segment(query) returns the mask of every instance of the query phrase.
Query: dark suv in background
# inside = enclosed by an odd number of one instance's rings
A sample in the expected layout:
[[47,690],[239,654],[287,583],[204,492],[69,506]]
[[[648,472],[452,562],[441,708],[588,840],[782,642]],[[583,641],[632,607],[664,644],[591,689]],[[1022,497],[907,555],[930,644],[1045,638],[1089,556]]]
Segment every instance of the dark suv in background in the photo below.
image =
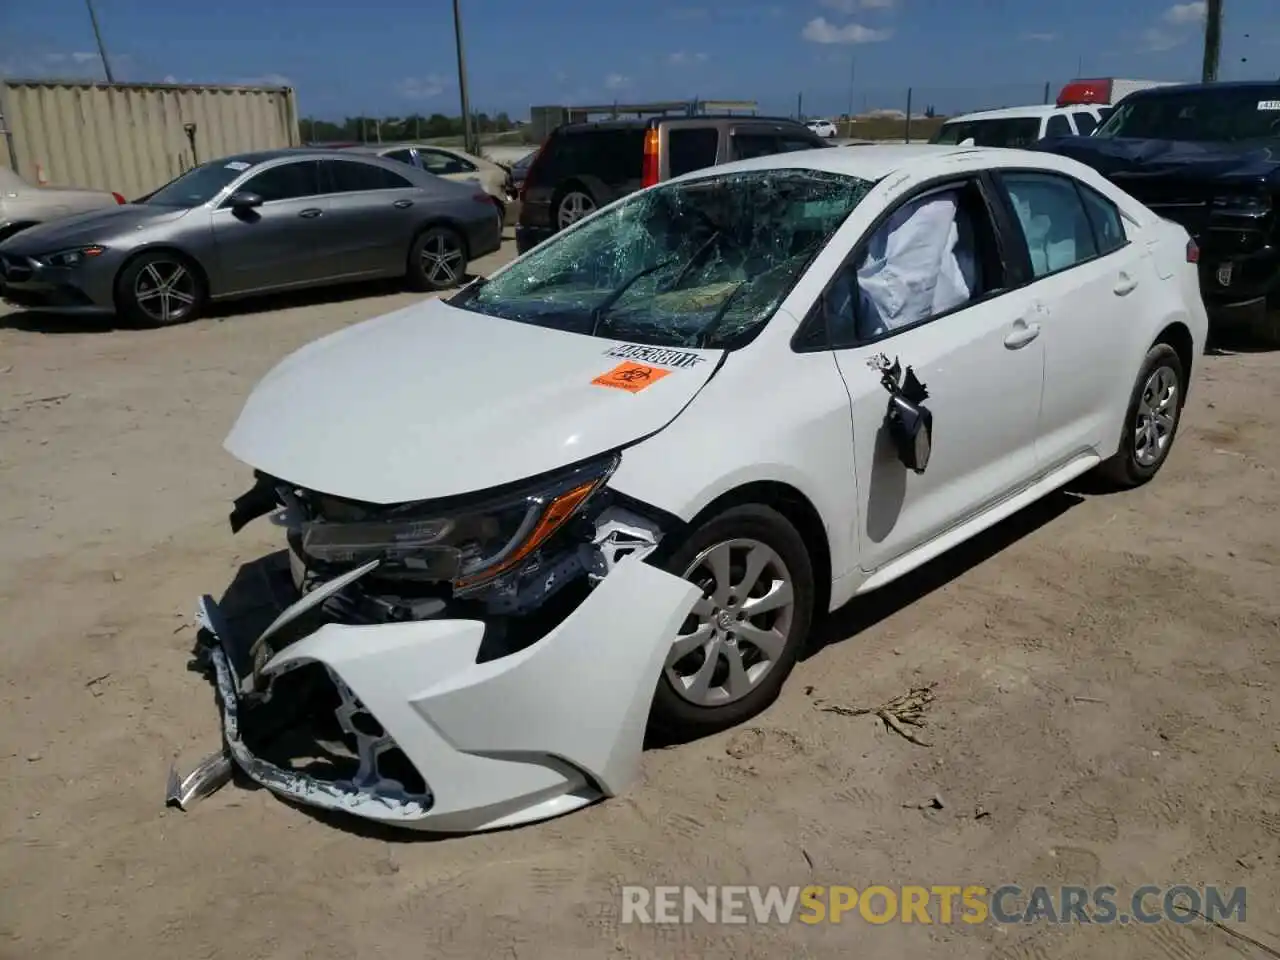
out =
[[517,249],[521,254],[592,211],[636,190],[688,172],[739,159],[832,146],[796,120],[740,116],[712,116],[702,115],[568,124],[555,129],[530,164],[523,184],[521,211],[516,230]]
[[1159,215],[1183,225],[1195,240],[1202,294],[1210,315],[1211,331],[1235,325],[1280,348],[1280,83],[1255,81],[1163,86],[1137,91],[1122,99],[1106,122],[1090,137],[1044,139],[1034,148],[1057,153],[1087,163]]

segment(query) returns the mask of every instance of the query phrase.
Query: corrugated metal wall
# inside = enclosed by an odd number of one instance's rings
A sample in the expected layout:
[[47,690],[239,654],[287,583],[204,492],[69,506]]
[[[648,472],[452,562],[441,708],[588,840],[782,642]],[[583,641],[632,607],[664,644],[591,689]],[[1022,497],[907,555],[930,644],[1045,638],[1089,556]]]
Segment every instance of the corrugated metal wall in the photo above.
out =
[[0,143],[0,164],[11,165],[15,158],[19,173],[30,182],[118,191],[131,199],[151,192],[193,165],[192,148],[183,124],[196,123],[195,142],[199,162],[239,152],[299,145],[296,99],[292,88],[265,88],[9,80],[0,82],[0,129],[7,130],[12,149]]

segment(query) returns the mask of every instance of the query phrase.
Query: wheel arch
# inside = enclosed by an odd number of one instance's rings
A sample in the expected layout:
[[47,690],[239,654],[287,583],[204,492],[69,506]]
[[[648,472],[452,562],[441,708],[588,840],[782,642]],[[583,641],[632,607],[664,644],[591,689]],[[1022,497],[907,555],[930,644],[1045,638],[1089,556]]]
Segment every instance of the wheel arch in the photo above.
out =
[[1188,326],[1180,320],[1175,320],[1165,326],[1152,342],[1148,350],[1162,343],[1171,347],[1178,356],[1182,365],[1185,379],[1182,399],[1184,403],[1190,387],[1195,353],[1194,339]]
[[445,215],[434,215],[418,225],[413,234],[410,247],[412,248],[423,235],[431,229],[443,227],[448,229],[459,237],[463,246],[464,254],[467,258],[468,262],[472,259],[470,238],[466,229],[457,221]]
[[119,283],[125,271],[141,257],[158,253],[176,255],[188,263],[194,270],[203,287],[206,297],[213,297],[209,272],[199,258],[177,245],[162,242],[146,246],[132,251],[121,264],[113,278],[113,292],[118,306],[119,292]]
[[748,504],[757,504],[776,510],[794,526],[806,545],[813,568],[815,596],[814,614],[826,613],[829,605],[832,581],[832,561],[828,532],[819,512],[810,499],[798,488],[790,483],[773,479],[757,479],[744,482],[714,496],[698,509],[685,524],[684,530],[694,530],[713,517],[733,507]]

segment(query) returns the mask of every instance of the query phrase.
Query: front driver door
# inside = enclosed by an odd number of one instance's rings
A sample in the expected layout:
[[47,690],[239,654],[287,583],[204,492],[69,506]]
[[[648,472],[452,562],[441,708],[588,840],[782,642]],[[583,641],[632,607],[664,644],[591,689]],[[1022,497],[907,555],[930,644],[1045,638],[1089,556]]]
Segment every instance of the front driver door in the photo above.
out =
[[242,211],[232,210],[225,200],[211,215],[222,278],[217,293],[245,293],[308,283],[328,277],[333,262],[323,255],[324,218],[329,202],[322,194],[319,162],[313,159],[277,163],[251,176],[236,191],[259,194],[265,202],[259,207]]
[[[1011,284],[1001,258],[988,190],[977,179],[962,179],[908,197],[884,217],[837,276],[824,298],[836,360],[849,392],[853,421],[859,524],[859,565],[866,573],[878,570],[1031,482],[1037,473],[1036,434],[1043,377],[1043,351],[1038,336],[1038,304],[1033,296]],[[930,393],[925,403],[933,415],[933,451],[925,473],[917,475],[901,465],[884,423],[889,398],[872,363],[881,353],[911,367]]]

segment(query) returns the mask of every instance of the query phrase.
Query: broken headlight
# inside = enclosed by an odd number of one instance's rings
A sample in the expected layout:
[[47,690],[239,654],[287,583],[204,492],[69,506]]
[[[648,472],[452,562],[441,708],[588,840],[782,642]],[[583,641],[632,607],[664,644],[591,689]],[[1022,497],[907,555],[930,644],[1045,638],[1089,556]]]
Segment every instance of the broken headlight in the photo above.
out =
[[488,497],[406,504],[388,508],[343,506],[333,510],[322,497],[314,500],[313,518],[301,527],[301,553],[322,563],[353,564],[382,559],[384,572],[395,571],[406,578],[451,582],[455,590],[466,591],[486,583],[518,567],[583,508],[604,485],[619,461],[614,455],[511,488],[506,492]]

